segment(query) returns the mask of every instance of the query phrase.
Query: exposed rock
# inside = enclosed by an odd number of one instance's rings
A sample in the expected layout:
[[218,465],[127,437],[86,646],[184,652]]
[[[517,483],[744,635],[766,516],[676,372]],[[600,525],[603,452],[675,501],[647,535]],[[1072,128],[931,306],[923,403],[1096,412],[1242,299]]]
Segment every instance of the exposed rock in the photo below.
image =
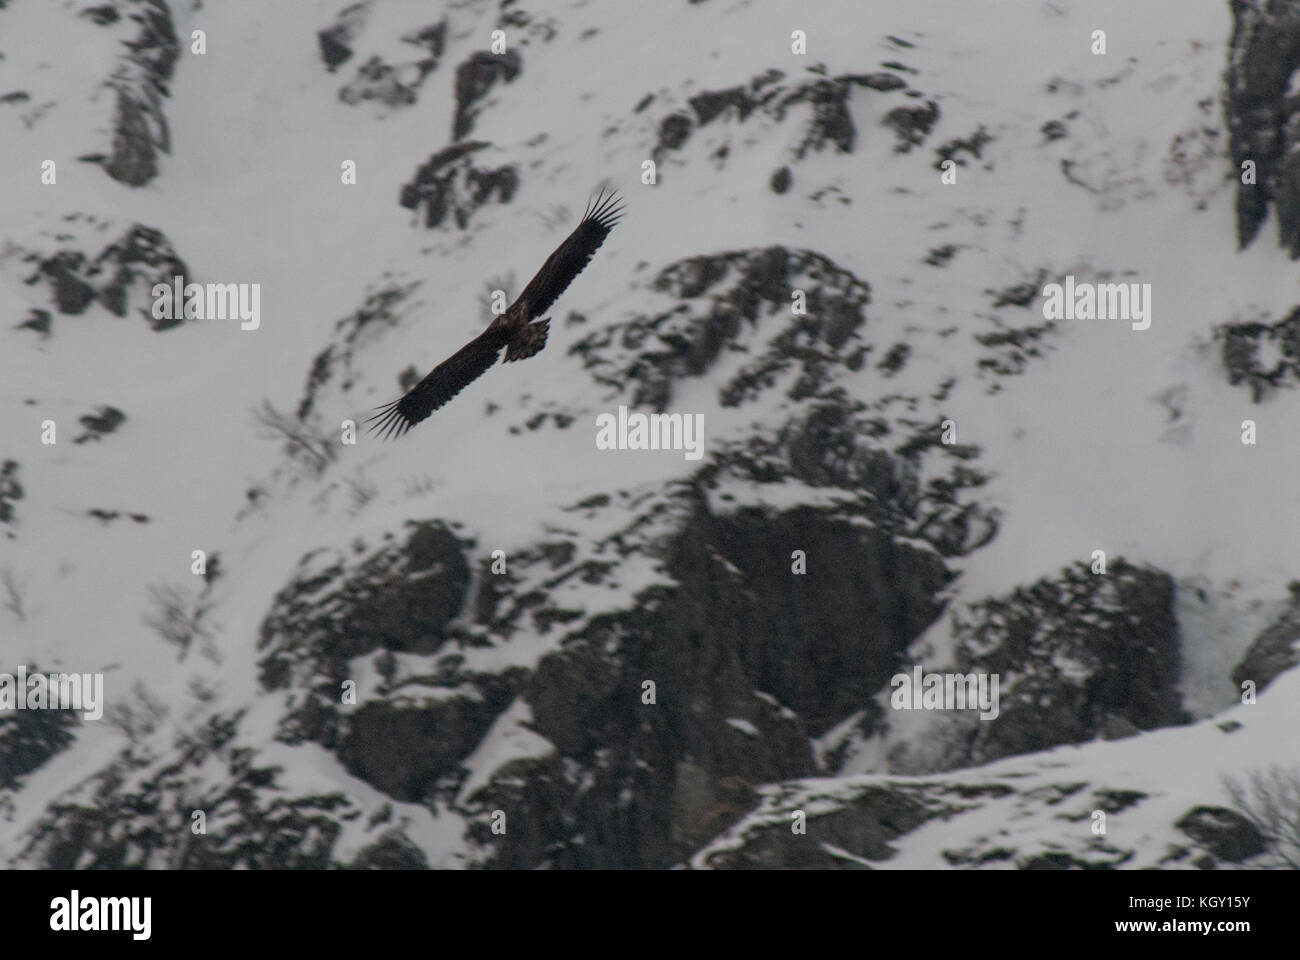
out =
[[1178,690],[1180,655],[1177,626],[1172,613],[1173,584],[1167,573],[1114,560],[1106,575],[1093,575],[1085,564],[1063,570],[1059,578],[1042,580],[1003,599],[984,601],[977,611],[955,613],[960,672],[996,672],[1003,675],[999,718],[983,723],[971,746],[971,763],[1092,739],[1121,717],[1142,731],[1189,721]]
[[[514,46],[526,46],[533,40],[545,43],[552,41],[558,32],[557,21],[552,17],[545,17],[514,4],[513,0],[501,3],[496,26],[512,37]],[[599,33],[597,28],[588,28],[579,35],[580,40],[587,40]]]
[[929,101],[922,106],[898,107],[890,111],[882,121],[883,125],[890,127],[899,139],[894,151],[907,154],[914,147],[922,145],[937,121],[940,113],[937,103]]
[[957,247],[951,244],[945,244],[939,247],[931,249],[924,260],[927,265],[938,267],[944,266],[950,261],[957,251]]
[[827,143],[832,143],[840,153],[851,153],[855,145],[856,131],[848,105],[852,83],[846,78],[818,80],[804,87],[782,100],[781,107],[805,101],[811,104],[813,111],[813,118],[804,137],[795,150],[795,159],[801,159],[810,151],[821,151]]
[[1069,132],[1067,125],[1062,120],[1052,120],[1043,124],[1040,131],[1044,137],[1044,142],[1050,142],[1067,137]]
[[498,203],[509,203],[520,183],[516,168],[509,164],[493,169],[476,167],[471,160],[474,154],[492,145],[479,141],[462,141],[433,154],[416,172],[412,180],[402,186],[399,201],[406,209],[418,210],[423,206],[425,226],[431,229],[441,225],[450,215],[459,229],[467,229],[472,212],[495,197]]
[[166,0],[111,0],[96,9],[91,19],[102,26],[122,33],[125,52],[117,68],[105,83],[117,92],[110,155],[85,158],[99,162],[111,177],[130,186],[143,186],[157,176],[157,154],[170,152],[170,132],[161,101],[170,95],[168,87],[180,49]]
[[[600,383],[632,392],[632,403],[666,409],[676,380],[704,375],[741,340],[766,336],[766,342],[754,346],[755,358],[719,389],[719,399],[725,406],[738,406],[757,397],[795,367],[803,372],[788,389],[792,399],[819,396],[827,386],[833,366],[848,363],[850,343],[865,320],[864,306],[870,301],[870,286],[813,251],[770,247],[687,259],[666,267],[653,281],[653,288],[685,302],[669,312],[608,325],[577,342],[569,351],[584,356],[584,365]],[[792,315],[793,291],[802,290],[806,297],[806,313]]]
[[743,122],[752,111],[773,101],[781,93],[781,88],[771,86],[785,76],[780,71],[770,70],[764,74],[754,77],[747,86],[739,86],[716,91],[705,91],[690,98],[688,102],[700,127],[711,123],[729,109],[733,109],[738,120]]
[[[673,586],[649,588],[633,610],[596,617],[587,627],[568,635],[560,652],[545,657],[523,690],[535,718],[531,728],[577,765],[574,775],[525,794],[527,822],[576,823],[551,838],[585,832],[588,843],[558,842],[545,861],[553,866],[669,866],[744,813],[756,798],[751,785],[813,772],[808,739],[861,707],[866,692],[883,682],[901,650],[939,611],[934,596],[949,576],[935,555],[899,545],[868,525],[805,508],[781,513],[716,514],[699,503],[675,522],[664,554]],[[790,555],[798,545],[817,563],[817,576],[791,575]],[[499,866],[533,866],[511,842],[496,855]],[[656,682],[656,703],[642,702],[645,680]],[[626,838],[619,844],[594,841],[592,833]]]
[[456,109],[453,122],[452,139],[459,140],[471,132],[478,113],[481,108],[478,104],[498,82],[512,82],[521,74],[522,62],[519,53],[512,48],[500,55],[481,51],[477,52],[457,67],[455,87]]
[[115,23],[120,19],[120,15],[115,7],[110,4],[87,8],[81,11],[81,16],[91,20],[101,26],[109,25]]
[[991,333],[972,334],[975,341],[987,350],[978,357],[976,365],[981,375],[990,373],[1000,377],[1020,374],[1024,371],[1032,359],[1039,359],[1052,347],[1048,338],[1057,331],[1057,322],[1049,320],[1020,327],[1007,327],[999,322],[999,329]]
[[425,853],[398,828],[388,832],[358,853],[348,868],[360,870],[379,870],[383,871],[400,870],[429,869]]
[[882,441],[892,430],[876,418],[862,418],[840,399],[819,403],[781,428],[774,438],[753,438],[741,448],[721,454],[718,459],[727,469],[755,483],[779,483],[791,477],[815,487],[832,487],[851,491],[866,517],[893,535],[930,544],[939,556],[960,556],[979,548],[993,538],[998,528],[998,511],[969,496],[985,484],[986,476],[966,463],[978,454],[978,447],[940,443],[941,424],[894,424],[893,431],[900,435],[888,446]]
[[[857,133],[848,104],[854,87],[861,87],[882,93],[906,88],[906,84],[901,78],[888,73],[849,74],[827,78],[823,67],[808,68],[813,77],[802,82],[785,82],[785,74],[775,69],[754,77],[746,84],[718,90],[703,91],[689,98],[690,115],[678,109],[666,115],[660,122],[658,140],[651,156],[658,162],[666,151],[681,149],[696,131],[727,117],[741,124],[757,112],[777,123],[784,122],[788,109],[805,103],[811,107],[811,116],[802,136],[790,146],[794,160],[803,159],[809,151],[821,151],[829,144],[842,153],[853,152]],[[721,152],[723,156],[730,152],[725,143]]]
[[364,304],[354,312],[335,322],[330,343],[313,358],[304,390],[295,415],[301,421],[306,421],[313,412],[320,392],[327,384],[334,383],[343,394],[352,388],[355,375],[353,363],[357,349],[398,325],[412,307],[411,295],[418,286],[418,282],[402,283],[389,279],[379,289],[368,292]]
[[132,186],[143,186],[157,175],[157,150],[168,151],[165,137],[156,141],[150,129],[145,109],[127,92],[118,90],[112,155],[104,165],[109,175],[115,179]]
[[675,150],[681,147],[689,138],[694,128],[694,122],[688,114],[679,111],[670,114],[661,121],[659,129],[659,140],[656,149],[656,155],[666,150]]
[[17,325],[15,329],[30,329],[38,333],[44,338],[48,338],[51,332],[52,324],[52,316],[49,311],[43,309],[35,308],[28,319],[22,323]]
[[1001,597],[950,610],[957,662],[951,668],[925,663],[927,672],[999,674],[999,714],[983,720],[976,711],[955,711],[942,718],[947,734],[940,743],[931,736],[920,742],[904,741],[890,750],[890,769],[898,773],[923,773],[981,764],[1000,758],[1126,732],[1121,721],[1142,731],[1190,721],[1178,689],[1180,650],[1173,612],[1173,582],[1166,573],[1116,559],[1105,575],[1094,575],[1084,563]]
[[1257,636],[1238,665],[1233,669],[1232,680],[1239,690],[1244,682],[1254,682],[1256,691],[1263,690],[1276,676],[1300,663],[1300,584],[1294,581],[1291,585],[1292,604],[1276,621]]
[[[971,838],[971,842],[938,851],[947,864],[955,867],[1005,869],[1012,860],[1018,869],[1117,869],[1133,859],[1135,850],[1091,834],[1086,825],[1093,809],[1119,810],[1143,797],[1138,793],[1101,791],[1087,800],[1087,808],[1071,812],[1060,806],[1087,785],[1046,783],[1029,789],[1021,772],[1006,779],[982,782],[965,779],[896,782],[874,777],[805,780],[762,786],[760,804],[727,832],[715,838],[691,858],[690,867],[711,869],[770,868],[870,869],[874,863],[890,859],[914,829],[935,820],[945,821],[944,833]],[[1083,824],[1081,829],[1056,834],[1058,839],[1025,843],[1023,823],[1031,818],[1059,823],[1062,819]],[[1021,831],[966,825],[975,835],[962,831],[963,816],[988,820],[987,805],[998,803],[994,824],[1021,823]],[[796,832],[800,814],[806,825],[806,833]]]
[[[501,843],[479,823],[472,829],[486,866],[670,867],[741,817],[758,801],[755,785],[815,773],[809,738],[859,710],[892,672],[902,651],[940,612],[936,596],[950,577],[938,554],[896,541],[853,509],[772,511],[738,505],[724,512],[711,509],[695,484],[667,493],[661,510],[644,503],[633,525],[603,542],[618,546],[605,561],[586,543],[561,538],[510,552],[510,574],[479,576],[475,604],[450,622],[450,604],[431,629],[413,628],[408,612],[394,619],[392,631],[358,617],[355,608],[398,608],[429,593],[430,582],[401,573],[400,550],[389,549],[354,562],[332,551],[307,558],[293,585],[282,592],[264,626],[263,684],[290,692],[290,714],[278,736],[289,743],[308,737],[336,751],[348,769],[398,800],[454,802],[470,758],[507,706],[520,695],[528,710],[527,731],[550,749],[503,762],[464,800],[480,811],[505,810],[510,820],[510,843]],[[561,584],[575,578],[594,585],[615,581],[622,565],[643,554],[663,564],[664,585],[646,587],[627,606],[591,616],[565,609]],[[492,677],[464,671],[462,651],[487,644],[500,647],[553,632],[552,648],[531,671]],[[356,709],[339,705],[341,682],[352,676],[359,685]],[[792,575],[792,550],[805,550],[817,576]],[[573,509],[592,515],[611,508],[611,497],[597,497]],[[438,556],[461,552],[457,540],[443,530]],[[655,703],[642,702],[646,679],[656,683]],[[436,658],[422,669],[410,656]],[[407,654],[401,669],[392,653]]]
[[[352,79],[338,90],[339,100],[350,105],[357,105],[367,101],[377,101],[395,109],[416,103],[419,90],[439,64],[445,48],[448,23],[445,18],[438,22],[404,34],[400,40],[421,52],[399,62],[390,63],[378,55],[372,55],[358,66]],[[368,22],[372,9],[371,0],[364,0],[343,9],[332,25],[318,32],[321,55],[327,69],[332,73],[356,54],[359,40]]]
[[[737,639],[736,652],[754,688],[769,693],[800,715],[813,737],[819,735],[863,706],[864,693],[886,685],[910,639],[918,637],[942,609],[934,598],[951,577],[938,555],[903,544],[877,530],[814,508],[800,508],[774,515],[749,508],[730,516],[696,516],[679,546],[673,565],[675,579],[721,594],[738,589],[737,609],[726,614]],[[804,550],[812,566],[809,575],[791,575],[791,558],[794,550]],[[724,622],[720,611],[710,614],[711,633],[719,630]],[[727,575],[716,566],[718,555],[740,573]]]
[[[84,256],[78,252],[62,251],[41,263],[40,271],[51,285],[55,305],[60,313],[76,315],[84,312],[94,298],[94,289],[78,275],[84,270]],[[34,283],[37,278],[32,276],[27,282]]]
[[161,231],[136,223],[91,260],[78,250],[61,250],[40,260],[38,269],[25,280],[30,286],[43,281],[50,287],[51,300],[60,313],[73,315],[83,313],[95,299],[116,316],[125,316],[133,305],[154,330],[164,330],[184,322],[183,318],[156,318],[153,314],[153,287],[160,283],[172,288],[177,275],[185,282],[190,270]]
[[83,443],[89,440],[99,440],[104,436],[113,432],[126,420],[125,414],[117,408],[110,406],[102,406],[93,414],[84,415],[78,420],[87,431],[72,442],[79,444]]
[[952,160],[958,166],[966,166],[966,160],[960,155],[964,153],[977,160],[982,158],[982,150],[994,139],[981,125],[972,135],[966,138],[957,138],[947,142],[936,149],[936,160],[932,167],[938,170],[943,170],[945,161]]
[[123,238],[109,245],[93,262],[88,275],[93,279],[102,276],[106,281],[97,288],[97,297],[107,309],[119,316],[124,316],[132,302],[137,303],[155,330],[165,329],[178,323],[180,319],[157,319],[152,316],[153,287],[159,283],[172,284],[176,276],[185,277],[190,271],[160,230],[135,224]]
[[473,696],[450,696],[413,702],[407,707],[388,701],[369,702],[348,716],[346,726],[339,736],[337,755],[349,772],[399,801],[418,801],[431,794],[440,776],[456,775],[458,763],[468,757],[483,737],[501,706]]
[[1098,859],[1088,859],[1074,854],[1063,852],[1044,852],[1024,858],[1017,863],[1018,869],[1029,870],[1116,869],[1132,857],[1131,852],[1102,847],[1103,856]]
[[7,458],[0,467],[0,523],[12,525],[15,518],[14,503],[24,497],[24,490],[17,478],[19,467],[18,462]]
[[1284,318],[1272,323],[1257,321],[1222,324],[1216,330],[1216,338],[1221,342],[1221,357],[1231,385],[1246,384],[1250,387],[1253,402],[1258,403],[1278,389],[1300,380],[1300,307],[1296,307]]
[[[331,853],[345,822],[358,816],[353,801],[341,794],[293,796],[279,781],[278,768],[257,765],[255,753],[232,742],[242,716],[212,716],[193,738],[181,736],[167,762],[129,747],[101,771],[49,806],[39,822],[28,833],[17,863],[45,869],[323,869],[338,866]],[[209,829],[204,835],[192,832],[192,815],[197,809],[203,811]]]
[[897,75],[881,71],[863,75],[847,75],[843,78],[849,82],[882,92],[886,92],[906,88],[906,83]]
[[[80,713],[64,710],[5,710],[0,713],[0,794],[18,787],[20,778],[38,769],[52,757],[68,747],[74,739],[74,731],[80,721]],[[28,677],[44,672],[38,665],[30,664],[27,669]],[[2,669],[11,673],[15,668],[13,664],[7,662]],[[4,501],[0,498],[0,509],[4,508]]]
[[[1237,183],[1237,235],[1241,248],[1253,241],[1272,203],[1278,220],[1279,242],[1295,260],[1300,253],[1300,99],[1291,93],[1292,76],[1300,64],[1300,4],[1292,0],[1236,0],[1231,4],[1234,24],[1229,50],[1225,98],[1233,176]],[[1255,183],[1247,184],[1241,182],[1245,160],[1255,164]]]
[[1027,308],[1036,301],[1049,277],[1049,271],[1040,267],[1031,278],[1000,290],[985,290],[992,298],[991,307],[996,310],[1006,306],[1014,306]]
[[332,72],[353,55],[352,46],[368,20],[371,10],[371,0],[363,0],[345,7],[338,15],[334,23],[317,32],[321,55],[328,70]]
[[870,869],[864,861],[889,859],[895,853],[890,841],[913,830],[942,811],[928,804],[913,791],[882,786],[865,788],[852,798],[828,811],[821,809],[802,810],[806,817],[806,833],[797,833],[792,829],[795,811],[802,808],[788,801],[782,815],[767,815],[766,821],[746,831],[743,843],[708,855],[700,865],[715,869]]
[[343,576],[353,565],[342,551],[317,550],[304,557],[290,583],[278,593],[260,629],[259,649],[267,652],[260,663],[261,682],[268,691],[303,684],[318,676],[346,680],[348,660],[382,649],[401,652],[434,653],[445,641],[444,630],[465,603],[470,576],[461,541],[440,522],[414,523],[405,544],[386,546],[362,560],[348,576]]
[[1200,806],[1190,810],[1177,822],[1176,826],[1221,861],[1238,863],[1264,852],[1266,848],[1264,840],[1257,828],[1241,814],[1227,808]]

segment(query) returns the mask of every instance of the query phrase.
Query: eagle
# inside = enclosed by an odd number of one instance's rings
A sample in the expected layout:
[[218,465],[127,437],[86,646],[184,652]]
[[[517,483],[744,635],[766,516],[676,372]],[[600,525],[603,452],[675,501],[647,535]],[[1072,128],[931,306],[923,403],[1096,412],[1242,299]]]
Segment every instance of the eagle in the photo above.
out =
[[539,319],[586,266],[621,217],[625,207],[617,192],[603,190],[589,203],[581,221],[564,242],[554,250],[516,300],[479,335],[438,366],[399,399],[381,407],[367,422],[372,423],[371,431],[384,439],[402,435],[450,400],[493,365],[504,348],[504,363],[530,358],[546,346],[550,318]]

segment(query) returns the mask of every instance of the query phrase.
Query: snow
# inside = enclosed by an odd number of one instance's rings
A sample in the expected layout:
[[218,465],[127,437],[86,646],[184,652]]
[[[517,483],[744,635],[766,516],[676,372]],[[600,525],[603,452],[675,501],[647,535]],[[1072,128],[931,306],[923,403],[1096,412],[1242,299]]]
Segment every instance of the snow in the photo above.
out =
[[759,738],[761,732],[750,722],[742,718],[732,718],[725,719],[727,724],[749,737]]
[[[22,465],[15,539],[0,538],[0,564],[24,583],[25,620],[0,610],[0,655],[49,670],[108,671],[108,696],[129,703],[136,681],[172,707],[164,739],[188,723],[193,678],[217,685],[216,709],[252,708],[239,737],[281,761],[295,788],[333,784],[377,804],[383,799],[317,748],[273,741],[281,704],[257,685],[259,624],[304,553],[398,530],[412,516],[457,519],[484,558],[497,548],[512,553],[547,535],[558,507],[610,492],[618,504],[589,523],[564,513],[584,544],[628,521],[627,505],[693,471],[679,453],[603,454],[594,444],[594,416],[617,408],[565,350],[573,338],[636,313],[656,270],[685,256],[770,244],[816,249],[872,284],[867,333],[914,347],[890,390],[926,396],[948,375],[959,382],[924,412],[953,418],[991,480],[979,495],[1003,511],[997,538],[960,562],[953,603],[997,595],[1103,550],[1175,576],[1189,709],[1245,725],[1228,737],[1203,724],[1004,761],[955,778],[1075,776],[1151,794],[1113,828],[1163,842],[1188,799],[1218,796],[1218,774],[1294,753],[1283,731],[1296,728],[1300,678],[1284,674],[1253,706],[1222,710],[1236,695],[1227,675],[1251,638],[1275,617],[1298,566],[1300,497],[1295,391],[1259,403],[1225,381],[1211,328],[1242,314],[1277,316],[1295,304],[1298,280],[1267,232],[1245,252],[1235,250],[1233,196],[1218,156],[1194,181],[1207,206],[1165,180],[1166,145],[1207,122],[1195,102],[1216,95],[1230,23],[1226,4],[1147,0],[1138,18],[1128,2],[1028,4],[1011,20],[1003,3],[875,2],[867,18],[856,0],[805,6],[709,3],[670,17],[654,6],[557,4],[555,40],[526,46],[522,80],[496,87],[471,136],[496,145],[485,163],[518,162],[523,182],[511,205],[481,207],[467,230],[427,231],[395,198],[418,164],[450,139],[455,63],[487,44],[493,12],[478,4],[451,6],[449,48],[409,108],[341,104],[336,91],[373,52],[398,62],[419,52],[396,38],[433,18],[425,3],[376,3],[351,62],[327,76],[315,39],[341,2],[173,6],[183,49],[165,106],[173,145],[153,183],[132,190],[77,158],[107,143],[118,37],[61,5],[15,0],[2,12],[0,91],[29,90],[28,104],[0,107],[0,205],[6,212],[0,272],[5,345],[0,357],[0,455]],[[328,433],[396,395],[399,370],[430,367],[482,327],[481,286],[505,270],[524,280],[580,214],[588,193],[606,177],[628,195],[628,215],[558,307],[550,351],[506,374],[495,370],[400,443],[345,445],[323,477],[293,476],[250,415],[263,398],[290,411],[334,325],[387,277],[418,285],[398,329],[366,339],[353,360],[360,379],[347,394],[330,384],[317,406]],[[802,121],[719,120],[662,161],[656,186],[638,182],[662,116],[698,91],[736,85],[776,65],[793,81],[817,61],[831,74],[871,71],[895,58],[918,70],[905,78],[943,110],[924,148],[898,155],[880,117],[910,99],[854,88],[855,153],[810,153],[782,198],[766,188]],[[65,233],[92,256],[136,222],[162,229],[200,281],[261,283],[263,323],[255,332],[221,320],[155,333],[137,316],[55,314],[51,339],[11,329],[46,301],[17,250],[54,251]],[[975,375],[973,333],[1042,323],[1041,302],[993,311],[988,292],[1026,281],[1038,270],[1152,284],[1155,314],[1149,331],[1118,321],[1062,322],[1022,374],[990,382]],[[193,652],[184,662],[144,625],[153,584],[201,590],[189,563],[196,548],[222,556],[206,622],[221,660]],[[27,779],[0,831],[0,860],[42,809],[125,743],[104,723],[81,727],[76,745]],[[1043,843],[1061,825],[1046,815],[1011,821],[1012,796],[953,822],[923,826],[887,866],[939,866],[955,831],[1004,831]],[[527,729],[527,706],[517,699],[467,762],[462,804],[509,759],[545,756],[554,747]],[[746,435],[768,410],[719,407],[713,378],[680,381],[670,411],[704,413],[708,448]],[[615,589],[570,579],[552,597],[590,619],[665,578],[650,558],[626,558]],[[533,667],[560,635],[521,630],[506,643],[463,651],[466,671]],[[416,842],[452,863],[462,850],[459,815],[399,803]],[[794,482],[747,490],[727,479],[709,498],[721,510],[729,493],[776,510],[837,499]],[[984,125],[994,141],[946,187],[931,166],[934,147]],[[128,421],[104,441],[73,445],[77,418],[105,403],[124,410]],[[379,496],[357,510],[332,485],[362,471]],[[547,408],[577,411],[572,428],[509,431]],[[911,651],[941,662],[951,642],[943,616]],[[850,385],[868,403],[885,393],[870,363]],[[1040,126],[1075,111],[1068,138],[1044,144]],[[146,513],[149,523],[90,521],[93,508]],[[708,158],[723,137],[742,143],[721,171]],[[959,250],[941,271],[920,262],[942,243]],[[1089,32],[1108,28],[1109,53],[1091,56]],[[808,31],[809,56],[789,54],[793,29]],[[207,30],[207,55],[189,53],[188,32]],[[953,350],[940,331],[955,326],[971,349]],[[43,160],[58,162],[57,186],[40,184]],[[58,422],[58,444],[39,442],[44,419]],[[1242,420],[1256,421],[1259,443],[1241,444]],[[852,203],[808,198],[830,184]],[[1065,183],[1062,158],[1095,192]],[[356,161],[357,185],[340,183],[342,161]],[[568,311],[584,313],[588,326],[564,328]],[[248,510],[248,488],[263,490],[261,506]],[[918,44],[899,51],[887,33]],[[1178,397],[1176,422],[1161,398]],[[652,91],[653,108],[631,112]]]
[[532,720],[531,708],[522,700],[517,698],[497,719],[482,742],[464,764],[469,773],[458,794],[457,804],[463,806],[472,801],[476,793],[489,782],[493,774],[507,763],[515,760],[541,758],[557,753],[554,745],[526,727]]

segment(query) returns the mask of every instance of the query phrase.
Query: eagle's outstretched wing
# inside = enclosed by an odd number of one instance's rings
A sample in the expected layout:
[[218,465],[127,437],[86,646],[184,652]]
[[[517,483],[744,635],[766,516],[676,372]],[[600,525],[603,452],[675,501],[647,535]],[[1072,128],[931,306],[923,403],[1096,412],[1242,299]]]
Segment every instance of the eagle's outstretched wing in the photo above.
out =
[[375,424],[371,429],[385,439],[390,435],[400,436],[449,401],[466,386],[485,372],[496,360],[509,339],[509,331],[491,327],[440,364],[400,399],[380,408],[380,413],[368,421]]
[[541,316],[555,301],[586,266],[620,218],[624,209],[616,192],[607,194],[602,191],[588,207],[581,222],[570,235],[548,258],[515,302],[524,306],[526,319],[533,320]]
[[621,217],[623,206],[616,193],[602,190],[588,206],[580,223],[570,235],[549,257],[502,319],[513,319],[517,325],[493,324],[482,334],[435,368],[419,383],[398,400],[378,409],[379,413],[368,421],[382,438],[401,435],[445,404],[492,365],[504,347],[510,346],[506,360],[517,360],[532,356],[544,348],[549,322],[531,323],[549,308],[584,268]]

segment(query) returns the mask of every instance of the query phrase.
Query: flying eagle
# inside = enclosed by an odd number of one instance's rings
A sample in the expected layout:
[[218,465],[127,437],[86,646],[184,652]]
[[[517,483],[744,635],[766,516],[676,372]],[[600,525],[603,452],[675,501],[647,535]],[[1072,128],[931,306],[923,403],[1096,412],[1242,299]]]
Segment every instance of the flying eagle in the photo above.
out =
[[567,239],[551,254],[514,303],[492,321],[485,331],[435,368],[400,399],[379,408],[380,412],[370,419],[372,432],[378,432],[382,438],[401,435],[444,405],[495,363],[503,347],[505,363],[531,357],[545,348],[550,318],[538,320],[585,267],[620,218],[624,209],[617,194],[602,191],[585,210],[584,217]]

